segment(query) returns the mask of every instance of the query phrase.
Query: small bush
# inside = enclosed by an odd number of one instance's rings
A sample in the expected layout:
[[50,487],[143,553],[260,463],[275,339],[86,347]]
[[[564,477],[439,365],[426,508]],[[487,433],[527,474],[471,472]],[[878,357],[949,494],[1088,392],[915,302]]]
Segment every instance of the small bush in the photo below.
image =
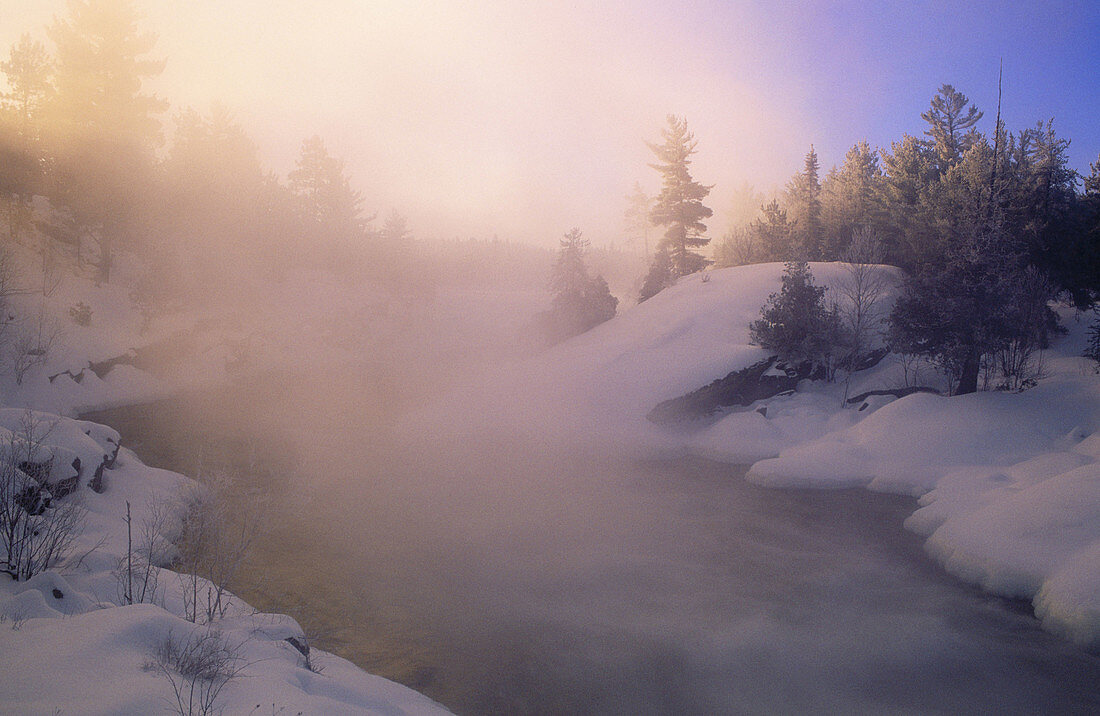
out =
[[145,670],[158,673],[168,680],[173,690],[175,712],[183,716],[217,714],[214,704],[222,689],[242,672],[247,665],[239,654],[242,644],[234,644],[217,629],[207,628],[195,632],[186,638],[177,638],[171,631],[155,652],[152,659],[145,664]]

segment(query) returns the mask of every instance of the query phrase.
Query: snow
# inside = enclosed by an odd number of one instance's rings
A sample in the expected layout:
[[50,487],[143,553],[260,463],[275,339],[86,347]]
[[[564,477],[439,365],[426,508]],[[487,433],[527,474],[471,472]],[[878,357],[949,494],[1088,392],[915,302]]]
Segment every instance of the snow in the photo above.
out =
[[[167,639],[186,641],[213,626],[238,652],[244,672],[228,683],[215,704],[226,713],[424,714],[448,712],[410,689],[368,674],[344,659],[313,649],[312,662],[322,673],[307,670],[298,651],[284,640],[289,637],[303,638],[302,628],[288,616],[259,613],[237,599],[226,617],[206,626],[183,619],[185,580],[171,571],[159,570],[161,590],[154,604],[122,605],[120,581],[115,572],[126,554],[125,503],[130,502],[134,525],[141,525],[157,501],[179,504],[177,497],[196,485],[179,474],[144,466],[132,451],[121,449],[104,494],[82,489],[68,499],[78,499],[87,512],[85,527],[72,551],[73,559],[22,582],[0,581],[0,672],[3,676],[2,711],[25,714],[103,714],[172,712],[173,698],[169,680],[148,666]],[[87,434],[72,429],[92,424],[53,417],[62,442]],[[0,411],[1,420],[12,412]]]

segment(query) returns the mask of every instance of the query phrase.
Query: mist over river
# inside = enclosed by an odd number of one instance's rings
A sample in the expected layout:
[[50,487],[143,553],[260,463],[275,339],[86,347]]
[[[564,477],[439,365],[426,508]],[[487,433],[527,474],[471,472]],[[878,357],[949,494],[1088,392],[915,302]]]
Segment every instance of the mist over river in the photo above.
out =
[[346,415],[369,413],[355,389],[316,405],[307,381],[269,379],[262,402],[247,384],[190,394],[155,404],[110,410],[86,416],[113,425],[146,462],[191,474],[236,473],[271,496],[268,524],[238,589],[258,608],[289,612],[320,637],[320,643],[372,671],[415,687],[459,713],[772,713],[788,711],[1096,712],[1100,707],[1100,659],[1041,631],[1026,605],[993,598],[953,580],[923,554],[920,539],[901,528],[916,501],[863,491],[790,491],[759,488],[743,481],[743,469],[684,456],[658,461],[621,453],[614,445],[596,453],[498,435],[457,442],[395,429],[382,410],[348,430]]

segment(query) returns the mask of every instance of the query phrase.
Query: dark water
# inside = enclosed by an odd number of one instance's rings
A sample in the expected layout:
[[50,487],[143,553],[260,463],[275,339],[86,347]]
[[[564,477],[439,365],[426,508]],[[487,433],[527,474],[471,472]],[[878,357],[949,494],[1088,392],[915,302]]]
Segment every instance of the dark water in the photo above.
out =
[[991,598],[948,577],[924,556],[918,539],[901,529],[913,500],[867,493],[768,490],[747,484],[738,468],[687,458],[658,462],[573,452],[492,437],[475,444],[434,445],[430,436],[406,436],[401,450],[377,432],[349,440],[315,414],[306,429],[264,420],[270,410],[241,416],[225,407],[247,403],[221,393],[184,397],[148,408],[126,408],[90,416],[116,426],[147,462],[184,471],[242,468],[246,454],[250,479],[276,494],[271,525],[239,590],[260,607],[288,611],[327,637],[326,645],[370,670],[412,685],[460,713],[545,713],[692,714],[815,712],[1100,713],[1100,660],[1040,631],[1027,606]]

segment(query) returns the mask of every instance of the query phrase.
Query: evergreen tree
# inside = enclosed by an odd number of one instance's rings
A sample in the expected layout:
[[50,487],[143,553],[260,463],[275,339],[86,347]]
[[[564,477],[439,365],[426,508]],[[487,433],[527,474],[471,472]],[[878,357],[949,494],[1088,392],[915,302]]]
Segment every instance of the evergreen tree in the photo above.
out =
[[1050,293],[1031,289],[1036,283],[1029,279],[1022,253],[1013,249],[1012,243],[999,226],[994,224],[975,228],[948,246],[942,267],[929,267],[908,280],[891,313],[889,335],[891,347],[897,352],[925,356],[938,363],[956,383],[955,394],[975,393],[983,360],[1006,348],[1014,341],[1041,342],[1056,321],[1047,305]]
[[589,243],[577,228],[573,228],[561,239],[558,257],[552,274],[550,286],[553,295],[551,312],[545,317],[544,329],[550,342],[556,342],[586,331],[599,324],[614,317],[618,300],[611,295],[607,284],[601,275],[590,279],[584,259]]
[[776,199],[761,207],[762,215],[750,227],[750,231],[753,237],[753,241],[763,261],[788,261],[794,259],[795,250],[792,241],[792,235],[794,227],[788,219],[787,211],[782,209]]
[[99,232],[100,252],[100,280],[108,280],[116,241],[135,238],[141,204],[133,188],[150,184],[155,158],[155,150],[161,139],[158,115],[167,108],[167,103],[151,94],[142,93],[143,82],[160,74],[165,62],[147,59],[156,42],[156,35],[138,29],[139,15],[130,0],[69,0],[67,17],[56,19],[46,32],[56,46],[55,90],[48,107],[48,131],[53,152],[58,157],[57,198],[72,209],[81,225]]
[[294,169],[288,175],[290,189],[299,198],[303,221],[310,232],[327,246],[330,263],[335,267],[338,262],[338,255],[346,250],[363,235],[366,223],[360,214],[363,201],[361,193],[351,187],[350,178],[345,174],[343,161],[330,155],[320,137],[316,135],[304,141]]
[[892,143],[890,152],[883,152],[883,179],[880,185],[881,203],[884,209],[884,226],[881,235],[886,261],[912,272],[934,252],[930,220],[927,214],[929,190],[935,180],[933,155],[925,144],[913,136],[906,134],[901,141]]
[[16,237],[32,225],[31,198],[41,191],[41,176],[45,158],[39,140],[42,108],[50,92],[51,63],[44,46],[25,33],[18,43],[11,48],[9,59],[0,63],[0,68],[5,74],[10,91],[0,94],[0,194],[6,201],[8,228],[11,236]]
[[936,155],[936,166],[941,173],[945,172],[959,159],[969,146],[967,133],[984,114],[973,105],[967,106],[969,102],[968,98],[948,84],[943,84],[932,99],[929,110],[920,115],[929,125],[925,132],[929,136]]
[[28,146],[38,141],[43,109],[50,95],[52,88],[50,78],[52,71],[52,62],[43,44],[31,38],[28,33],[24,33],[17,44],[11,48],[8,61],[0,62],[0,68],[5,74],[10,91],[0,95],[3,100],[3,108],[8,116],[13,132]]
[[676,278],[673,272],[673,266],[666,247],[659,245],[653,261],[643,283],[639,293],[639,303],[647,300],[666,288],[672,285]]
[[838,260],[843,254],[852,235],[862,227],[875,227],[880,219],[880,209],[878,201],[882,193],[882,173],[878,163],[878,155],[866,141],[860,141],[846,152],[844,163],[839,170],[832,170],[823,183],[821,193],[821,207],[823,228],[821,257],[825,260]]
[[654,225],[667,227],[659,246],[665,248],[671,261],[673,276],[683,276],[703,269],[708,262],[702,255],[693,250],[707,245],[710,240],[704,236],[707,227],[701,222],[712,215],[712,210],[702,204],[702,200],[709,194],[711,187],[701,185],[692,179],[689,169],[691,155],[695,153],[697,144],[684,119],[669,114],[667,127],[662,130],[663,144],[646,143],[660,162],[650,165],[662,175],[662,187],[649,217]]
[[761,318],[750,325],[750,335],[752,342],[776,353],[784,360],[795,362],[810,361],[826,364],[839,337],[839,317],[835,308],[828,308],[824,303],[825,287],[816,286],[808,264],[803,261],[786,262],[780,292],[771,295],[761,312]]
[[786,188],[786,206],[793,222],[792,241],[793,256],[806,260],[814,260],[820,257],[821,233],[821,203],[820,198],[821,188],[818,176],[819,164],[817,155],[812,144],[806,156],[803,171],[792,178]]

